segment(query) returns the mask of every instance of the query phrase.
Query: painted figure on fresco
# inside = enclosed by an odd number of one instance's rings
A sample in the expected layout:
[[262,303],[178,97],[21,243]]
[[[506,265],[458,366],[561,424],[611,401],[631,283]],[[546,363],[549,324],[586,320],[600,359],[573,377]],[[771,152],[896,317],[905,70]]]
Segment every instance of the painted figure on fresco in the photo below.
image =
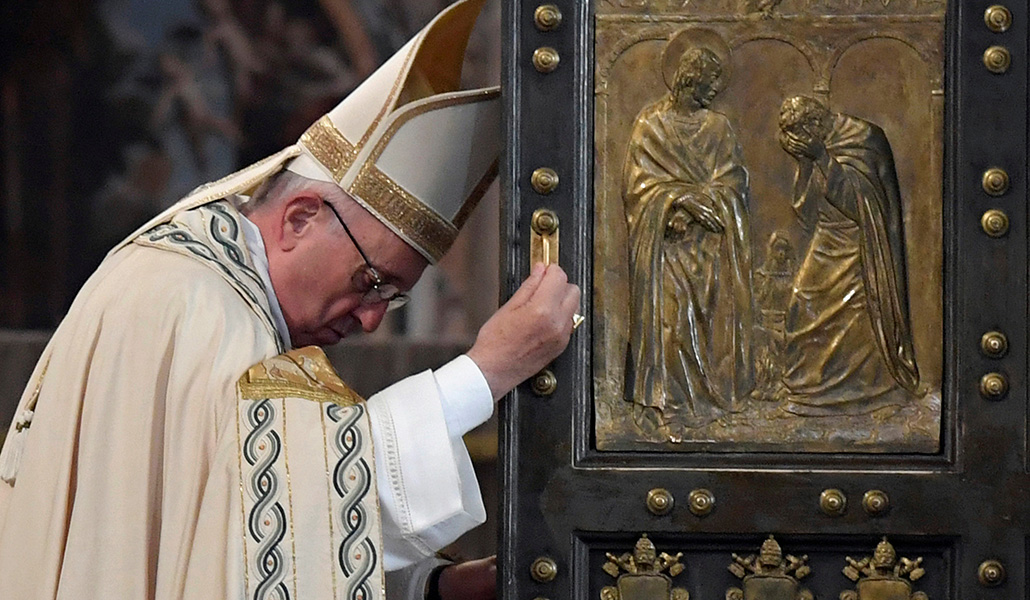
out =
[[708,108],[724,85],[729,49],[721,57],[715,44],[688,46],[666,80],[670,93],[642,110],[635,120],[624,168],[624,196],[629,234],[631,304],[630,359],[627,391],[636,403],[657,409],[674,442],[684,428],[698,428],[739,407],[752,388],[751,338],[752,334],[751,257],[748,211],[748,176],[734,131],[725,116]]
[[901,199],[891,146],[881,127],[853,116],[832,113],[820,100],[798,95],[783,102],[779,122],[781,147],[796,159],[797,167],[792,204],[802,224],[813,232],[809,248],[797,274],[786,318],[786,369],[783,380],[787,411],[801,415],[863,414],[887,406],[899,406],[914,399],[919,382],[910,328]]

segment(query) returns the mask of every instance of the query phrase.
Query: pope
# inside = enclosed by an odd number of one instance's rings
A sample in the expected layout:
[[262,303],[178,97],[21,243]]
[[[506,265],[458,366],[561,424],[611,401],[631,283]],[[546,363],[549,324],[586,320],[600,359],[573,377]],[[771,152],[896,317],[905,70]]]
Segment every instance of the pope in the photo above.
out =
[[537,265],[509,301],[488,320],[467,353],[434,371],[423,371],[363,400],[340,380],[319,348],[359,330],[374,331],[388,310],[402,304],[425,268],[442,257],[495,175],[501,143],[499,88],[459,89],[466,41],[484,0],[463,0],[448,7],[341,103],[309,128],[297,143],[232,175],[202,186],[114,248],[77,296],[38,362],[0,457],[0,596],[14,598],[341,598],[371,600],[389,597],[485,597],[494,593],[494,564],[489,559],[442,568],[434,553],[486,518],[462,435],[491,416],[496,400],[558,356],[568,345],[581,292],[557,266]]

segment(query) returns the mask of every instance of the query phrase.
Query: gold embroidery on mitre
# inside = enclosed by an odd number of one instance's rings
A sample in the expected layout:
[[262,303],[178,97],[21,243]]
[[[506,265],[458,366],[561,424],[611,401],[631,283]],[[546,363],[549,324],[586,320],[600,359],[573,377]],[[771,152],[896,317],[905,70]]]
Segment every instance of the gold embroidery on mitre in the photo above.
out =
[[456,238],[459,231],[453,225],[385,174],[370,160],[364,164],[349,191],[396,228],[412,242],[426,251],[437,261],[441,260]]
[[437,98],[411,108],[404,107],[382,135],[368,158],[367,162],[376,163],[398,130],[409,121],[430,111],[447,108],[454,106],[490,100],[500,96],[500,88],[486,88],[480,90],[476,90],[472,93],[460,93],[448,94],[441,98]]
[[[414,102],[422,98],[406,98],[403,87],[407,86],[411,73],[422,52],[426,50],[425,44],[432,44],[428,39],[442,24],[446,26],[463,16],[459,13],[449,12],[459,4],[456,3],[435,18],[431,24],[419,32],[393,82],[386,100],[378,113],[357,144],[357,152],[361,152],[372,137],[384,118],[392,111],[397,109],[396,104]],[[462,48],[450,60],[442,59],[436,51],[426,62],[432,64],[440,60],[454,67],[454,80],[451,84],[456,92],[460,83],[461,65],[464,60],[464,48],[468,41],[468,30],[462,35],[454,35],[453,27],[447,32],[442,34],[447,49],[453,52],[457,47]],[[469,25],[474,24],[480,11],[483,2],[479,2],[480,7],[467,14]],[[465,43],[455,47],[453,41],[463,37]],[[443,90],[436,90],[440,93],[449,93]]]
[[300,140],[300,144],[306,148],[332,175],[335,181],[339,182],[353,163],[357,153],[354,145],[347,141],[326,114],[305,131]]
[[[377,128],[390,111],[394,109],[394,104],[401,88],[401,84],[407,77],[409,68],[414,57],[418,52],[421,40],[413,44],[405,58],[400,71],[395,77],[386,101],[381,107],[379,112],[368,127],[362,137],[358,142],[356,152],[360,152],[368,142]],[[424,36],[424,31],[418,35]]]
[[[392,121],[363,163],[359,172],[348,192],[359,198],[416,244],[430,254],[436,262],[442,259],[457,237],[459,227],[449,221],[394,181],[375,165],[393,137],[402,126],[413,119],[430,111],[497,98],[500,94],[500,90],[491,88],[471,94],[449,95],[406,109]],[[481,180],[469,198],[477,202],[485,190]],[[491,167],[485,179],[488,183],[495,175]],[[466,213],[461,219],[468,218]]]
[[237,384],[242,400],[294,397],[321,402],[331,402],[344,406],[350,406],[363,402],[363,398],[341,381],[321,349],[313,346],[293,350],[261,362],[251,367],[240,379]]

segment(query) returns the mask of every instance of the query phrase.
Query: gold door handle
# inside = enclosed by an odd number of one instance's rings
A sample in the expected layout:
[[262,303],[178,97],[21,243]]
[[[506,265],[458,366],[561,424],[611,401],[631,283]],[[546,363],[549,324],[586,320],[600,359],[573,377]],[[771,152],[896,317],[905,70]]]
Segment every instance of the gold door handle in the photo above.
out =
[[[531,220],[530,251],[530,264],[542,263],[546,265],[558,264],[559,256],[560,225],[558,215],[550,209],[542,208],[536,210],[533,214]],[[577,328],[586,320],[582,315],[573,314],[573,329]]]
[[533,214],[531,222],[530,259],[532,264],[541,263],[546,265],[558,264],[559,248],[559,220],[557,214],[548,209],[538,209]]

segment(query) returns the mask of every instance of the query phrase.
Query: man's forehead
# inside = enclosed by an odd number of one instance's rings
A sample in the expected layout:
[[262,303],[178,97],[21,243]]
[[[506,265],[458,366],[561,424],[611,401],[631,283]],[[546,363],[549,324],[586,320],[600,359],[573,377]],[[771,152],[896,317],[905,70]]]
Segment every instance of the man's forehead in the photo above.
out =
[[370,228],[375,230],[376,234],[375,250],[369,250],[370,258],[381,277],[385,281],[403,287],[410,288],[417,282],[428,263],[419,252],[389,228],[377,221],[378,228],[374,225]]

